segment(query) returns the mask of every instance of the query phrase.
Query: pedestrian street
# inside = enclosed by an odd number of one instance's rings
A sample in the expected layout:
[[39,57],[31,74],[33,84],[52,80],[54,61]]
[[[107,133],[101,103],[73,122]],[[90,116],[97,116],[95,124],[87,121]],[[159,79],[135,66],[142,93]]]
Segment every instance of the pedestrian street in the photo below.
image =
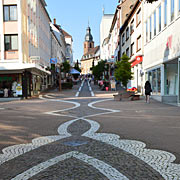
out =
[[[71,97],[63,99],[57,94],[42,95],[38,100],[44,109],[50,103],[57,104],[56,109],[49,111],[42,111],[40,116],[44,117],[48,117],[49,121],[53,121],[54,118],[61,119],[67,118],[69,119],[62,123],[56,128],[56,133],[47,136],[43,136],[32,139],[31,143],[18,144],[3,148],[0,157],[0,180],[24,180],[28,179],[35,180],[45,179],[54,180],[58,179],[69,180],[96,180],[141,180],[159,180],[164,179],[168,180],[173,179],[180,179],[180,164],[173,163],[176,159],[175,155],[166,151],[147,148],[145,143],[137,140],[123,139],[118,135],[114,133],[109,133],[103,132],[103,126],[92,118],[97,117],[103,121],[103,116],[113,116],[109,121],[119,114],[121,110],[114,109],[111,105],[113,103],[112,99],[91,97],[92,93],[88,89],[92,90],[87,82],[83,82],[78,96],[73,98]],[[58,103],[65,104],[64,109],[58,109]],[[99,104],[105,104],[103,103],[109,104],[109,107],[100,107]]]

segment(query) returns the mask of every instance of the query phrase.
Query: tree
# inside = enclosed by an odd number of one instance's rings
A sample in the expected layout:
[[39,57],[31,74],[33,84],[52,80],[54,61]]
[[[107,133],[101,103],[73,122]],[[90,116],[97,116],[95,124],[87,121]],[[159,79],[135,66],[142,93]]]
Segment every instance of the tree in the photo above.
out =
[[68,61],[64,61],[66,62],[63,62],[61,70],[61,72],[69,73],[70,69],[70,63]]
[[105,61],[102,60],[99,62],[98,63],[96,66],[92,67],[92,73],[94,76],[95,80],[99,80],[103,75],[104,70],[105,66]]
[[132,79],[131,64],[129,61],[130,58],[125,54],[121,57],[121,61],[117,61],[115,65],[116,69],[115,67],[115,75],[116,79],[122,82],[123,86],[127,87],[127,85],[128,81]]
[[74,69],[75,69],[80,72],[81,72],[81,68],[80,70],[78,59],[74,67]]

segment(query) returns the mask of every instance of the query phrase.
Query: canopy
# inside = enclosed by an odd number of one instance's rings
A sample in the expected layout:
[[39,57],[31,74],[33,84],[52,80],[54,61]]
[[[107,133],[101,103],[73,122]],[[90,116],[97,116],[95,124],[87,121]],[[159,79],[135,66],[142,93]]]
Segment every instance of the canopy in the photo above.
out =
[[70,74],[80,74],[80,72],[75,69],[71,69],[70,72]]

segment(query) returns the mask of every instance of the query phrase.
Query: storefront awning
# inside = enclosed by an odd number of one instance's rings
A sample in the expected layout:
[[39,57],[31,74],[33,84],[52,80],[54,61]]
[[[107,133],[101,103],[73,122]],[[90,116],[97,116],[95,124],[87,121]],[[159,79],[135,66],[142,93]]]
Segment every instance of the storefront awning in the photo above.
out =
[[131,64],[131,67],[133,67],[138,64],[142,62],[143,61],[143,57],[141,56],[136,56],[135,62],[134,60]]
[[48,71],[44,68],[43,68],[39,65],[35,63],[30,63],[32,64],[28,63],[27,64],[21,63],[0,63],[0,73],[3,74],[1,73],[17,72],[22,73],[24,70],[29,69],[35,69],[42,72],[50,75],[51,73],[52,72]]

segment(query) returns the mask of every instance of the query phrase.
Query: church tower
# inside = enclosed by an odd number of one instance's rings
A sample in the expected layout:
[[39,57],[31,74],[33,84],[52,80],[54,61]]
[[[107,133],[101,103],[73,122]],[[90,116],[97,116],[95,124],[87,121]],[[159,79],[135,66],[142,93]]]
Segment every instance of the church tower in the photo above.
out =
[[93,36],[91,34],[91,28],[89,26],[89,24],[86,30],[86,33],[84,45],[84,54],[88,53],[93,47],[94,49],[94,45]]

